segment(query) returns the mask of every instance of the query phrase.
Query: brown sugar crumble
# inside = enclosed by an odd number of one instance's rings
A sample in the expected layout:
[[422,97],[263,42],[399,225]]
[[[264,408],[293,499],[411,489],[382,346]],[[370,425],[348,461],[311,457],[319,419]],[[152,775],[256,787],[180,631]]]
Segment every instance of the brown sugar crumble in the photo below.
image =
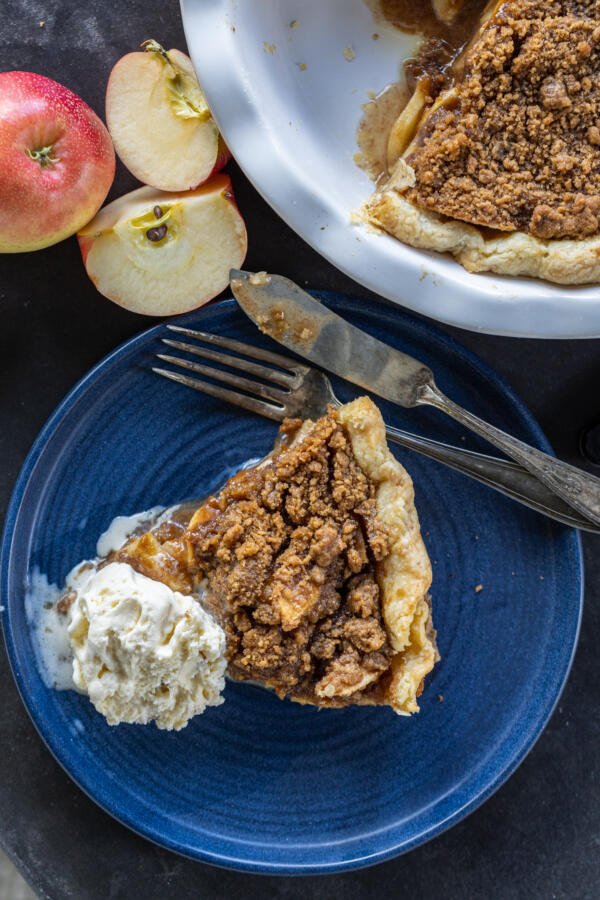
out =
[[380,610],[380,591],[373,565],[389,553],[388,540],[376,516],[374,488],[354,458],[348,437],[331,410],[296,444],[289,445],[300,425],[298,421],[284,423],[282,430],[288,441],[265,465],[239,473],[197,513],[187,533],[197,564],[208,580],[207,604],[215,597],[214,611],[228,637],[229,672],[238,680],[258,679],[274,688],[280,696],[290,695],[322,705],[344,705],[376,688],[389,668],[392,653]]
[[416,204],[452,218],[499,231],[526,231],[541,239],[582,238],[600,233],[600,0],[509,0],[500,4],[489,23],[457,66],[455,88],[427,118],[407,161],[416,173],[416,184],[406,195]]

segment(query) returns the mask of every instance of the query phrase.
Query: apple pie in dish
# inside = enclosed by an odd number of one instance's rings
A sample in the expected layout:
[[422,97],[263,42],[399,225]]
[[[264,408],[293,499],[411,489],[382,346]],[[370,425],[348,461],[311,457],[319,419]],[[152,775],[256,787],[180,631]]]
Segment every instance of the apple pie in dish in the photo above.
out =
[[437,658],[429,596],[431,565],[421,536],[411,478],[387,448],[383,418],[371,400],[361,398],[314,421],[286,421],[275,450],[258,465],[239,472],[195,511],[188,522],[167,521],[150,531],[132,537],[109,559],[128,564],[140,573],[185,594],[195,593],[226,634],[228,675],[235,680],[256,682],[300,703],[336,708],[352,704],[383,704],[404,715],[418,711],[417,697]]
[[[600,0],[496,0],[486,5],[470,39],[451,62],[436,68],[427,58],[413,82],[413,94],[391,130],[388,146],[388,175],[364,209],[367,221],[414,247],[452,253],[469,271],[532,276],[564,284],[580,284],[600,281]],[[437,2],[434,7],[447,26],[460,17],[462,2]]]

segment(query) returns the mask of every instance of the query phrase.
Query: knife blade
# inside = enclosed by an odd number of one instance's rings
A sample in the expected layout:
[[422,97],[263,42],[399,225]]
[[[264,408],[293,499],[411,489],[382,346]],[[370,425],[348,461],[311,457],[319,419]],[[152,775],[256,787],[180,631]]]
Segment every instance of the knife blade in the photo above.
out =
[[264,333],[311,362],[382,397],[405,407],[424,405],[435,407],[499,448],[533,475],[573,508],[595,524],[600,526],[600,479],[521,441],[478,417],[446,397],[436,384],[432,371],[413,357],[377,340],[349,323],[313,298],[291,281],[281,276],[230,270],[231,289],[243,310]]
[[433,374],[429,368],[414,358],[381,342],[351,324],[318,301],[293,282],[281,276],[232,269],[230,273],[231,288],[237,302],[261,331],[316,365],[384,398],[407,407],[418,405],[421,386],[433,383]]

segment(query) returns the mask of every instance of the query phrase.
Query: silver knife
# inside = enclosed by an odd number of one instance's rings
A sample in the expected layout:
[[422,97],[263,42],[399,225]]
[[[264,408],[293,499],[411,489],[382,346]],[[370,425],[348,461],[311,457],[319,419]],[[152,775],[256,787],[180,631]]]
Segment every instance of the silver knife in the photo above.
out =
[[333,373],[381,397],[405,407],[432,406],[444,412],[488,441],[519,463],[578,512],[596,524],[600,524],[600,479],[528,445],[480,419],[445,396],[437,386],[432,371],[416,359],[376,339],[352,325],[292,282],[282,276],[248,272],[232,269],[230,273],[231,289],[238,303],[260,330],[299,355],[325,370]]

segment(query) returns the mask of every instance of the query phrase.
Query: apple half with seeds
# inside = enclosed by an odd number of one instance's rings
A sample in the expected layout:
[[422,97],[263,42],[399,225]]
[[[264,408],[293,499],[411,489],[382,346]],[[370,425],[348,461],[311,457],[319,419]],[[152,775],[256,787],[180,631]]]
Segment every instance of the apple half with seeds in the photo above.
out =
[[234,200],[230,179],[222,173],[191,192],[165,193],[148,186],[135,190],[105,206],[87,226],[77,234],[86,271],[100,293],[128,310],[145,315],[169,316],[195,309],[215,297],[228,285],[230,268],[240,268],[244,260],[247,248],[246,228]]
[[144,50],[127,54],[115,64],[109,78],[106,96],[106,121],[118,156],[133,175],[144,183],[165,191],[181,191],[195,188],[221,169],[231,156],[220,135],[199,85],[190,58],[177,49],[166,51],[154,40],[143,43]]

